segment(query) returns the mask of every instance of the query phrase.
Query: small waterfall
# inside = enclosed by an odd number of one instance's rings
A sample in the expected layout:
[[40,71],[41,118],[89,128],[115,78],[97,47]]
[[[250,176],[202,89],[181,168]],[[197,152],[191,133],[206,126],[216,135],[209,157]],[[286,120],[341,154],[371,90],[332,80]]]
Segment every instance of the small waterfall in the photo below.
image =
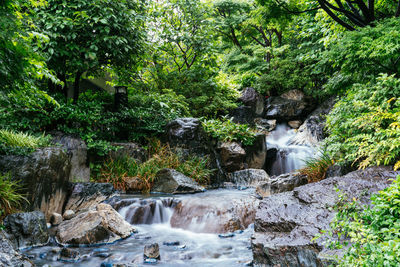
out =
[[296,136],[296,131],[285,124],[279,124],[274,131],[271,132],[267,137],[267,145],[268,151],[273,153],[272,160],[267,167],[267,171],[269,175],[278,175],[291,172],[297,170],[305,166],[304,160],[313,156],[316,150],[309,146],[297,145],[292,145],[291,140]]

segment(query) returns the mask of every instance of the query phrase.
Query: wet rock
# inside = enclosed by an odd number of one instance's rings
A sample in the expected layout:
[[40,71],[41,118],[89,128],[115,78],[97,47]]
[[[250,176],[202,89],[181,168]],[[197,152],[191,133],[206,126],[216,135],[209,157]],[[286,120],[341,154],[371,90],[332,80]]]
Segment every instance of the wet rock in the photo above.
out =
[[60,133],[53,133],[53,142],[57,143],[62,145],[62,148],[66,150],[66,151],[70,157],[71,167],[71,171],[69,177],[69,181],[74,182],[89,182],[90,178],[90,169],[86,162],[88,162],[87,158],[87,154],[88,150],[85,142],[81,139],[70,136]]
[[282,98],[289,100],[301,101],[302,100],[305,98],[305,94],[301,91],[296,89],[292,90],[291,90],[281,95]]
[[295,120],[306,116],[313,110],[314,106],[312,102],[305,98],[301,100],[296,100],[283,98],[278,96],[279,97],[270,97],[266,103],[266,109],[265,113],[264,118],[269,119],[275,119],[287,121]]
[[86,210],[96,206],[100,203],[112,198],[117,195],[117,191],[114,188],[112,184],[104,183],[73,183],[70,188],[71,194],[66,205],[65,210],[71,210],[75,212],[78,212],[82,210]]
[[219,147],[221,158],[223,168],[228,172],[232,172],[240,170],[244,168],[244,164],[246,156],[246,152],[241,146],[241,145],[235,142],[223,142]]
[[255,116],[256,118],[254,111],[252,107],[244,106],[239,106],[230,112],[230,116],[235,123],[246,124],[253,125],[254,121]]
[[48,220],[53,212],[61,213],[68,194],[69,181],[71,166],[69,157],[61,147],[54,147],[40,149],[27,156],[17,156],[13,155],[5,156],[0,156],[0,172],[5,173],[10,172],[13,178],[20,180],[23,190],[21,193],[25,193],[30,204],[25,210],[42,210]]
[[149,258],[145,258],[143,261],[144,264],[149,264],[154,265],[158,263],[158,260],[157,259]]
[[172,121],[167,124],[166,129],[167,140],[172,147],[177,146],[185,147],[191,150],[189,152],[195,152],[202,153],[208,148],[205,148],[207,138],[202,126],[200,120],[195,118],[179,118]]
[[329,167],[326,174],[326,178],[328,178],[338,176],[342,176],[352,171],[355,171],[354,167],[350,164],[346,165],[342,165],[334,164],[334,165]]
[[168,246],[179,246],[180,244],[180,242],[178,241],[173,241],[169,242],[163,242],[163,245]]
[[50,223],[54,226],[59,225],[63,220],[63,218],[61,214],[57,213],[52,213],[51,217],[50,218]]
[[79,245],[86,245],[107,244],[112,243],[118,240],[129,237],[135,230],[132,226],[123,219],[121,215],[114,210],[109,204],[98,204],[95,210],[90,210],[79,214],[70,220],[62,222],[58,227],[56,234],[56,239],[58,243],[78,246]]
[[231,238],[235,236],[235,234],[233,233],[229,233],[225,234],[219,234],[218,237],[221,238]]
[[244,169],[246,170],[237,171],[230,174],[231,180],[231,181],[237,185],[246,186],[257,187],[260,183],[264,183],[269,181],[269,175],[262,169]]
[[305,121],[300,127],[296,135],[292,140],[292,144],[297,145],[302,145],[317,146],[326,136],[326,132],[324,131],[326,119],[326,115],[331,111],[333,107],[336,102],[336,98],[330,98],[322,104],[314,111],[309,115]]
[[144,248],[144,259],[155,259],[160,260],[160,254],[159,247],[158,243],[152,243],[154,244],[146,245]]
[[17,252],[14,248],[11,242],[8,240],[4,231],[0,230],[0,266],[17,266],[30,267],[35,265],[29,260],[29,259],[22,255]]
[[245,159],[246,167],[246,168],[253,169],[260,169],[264,168],[267,152],[266,138],[265,134],[257,134],[255,140],[252,145],[244,146],[244,148],[246,155]]
[[241,97],[238,99],[245,105],[243,106],[251,107],[251,108],[256,116],[260,116],[263,114],[264,108],[264,97],[253,88],[250,87],[243,89]]
[[63,218],[64,220],[68,220],[72,219],[76,215],[74,211],[70,210],[66,210],[64,213]]
[[336,187],[343,193],[347,194],[349,199],[356,198],[365,204],[369,202],[372,194],[387,187],[398,174],[389,167],[375,167],[350,173],[344,176],[329,178],[319,182],[297,187],[293,191],[276,194],[264,199],[260,203],[255,222],[255,233],[252,239],[252,247],[255,266],[325,266],[325,262],[319,255],[323,249],[324,238],[312,240],[319,232],[329,228],[329,224],[334,216],[334,210],[329,208],[333,206],[338,202],[338,194]]
[[172,169],[163,169],[156,173],[155,182],[152,189],[153,192],[159,192],[176,194],[181,193],[192,193],[201,192],[205,190],[205,189],[192,179],[177,171]]
[[46,245],[49,241],[49,234],[47,228],[46,221],[45,217],[43,213],[39,211],[32,212],[22,213],[17,213],[9,215],[5,218],[3,223],[6,231],[9,236],[11,242],[18,248],[23,248],[39,246]]
[[277,176],[272,177],[270,180],[270,193],[274,194],[289,191],[291,191],[295,188],[308,183],[307,176],[294,172],[295,173],[290,173],[284,174]]
[[111,143],[112,146],[117,147],[119,148],[116,150],[111,151],[109,155],[112,159],[115,159],[125,157],[129,157],[134,159],[139,163],[145,162],[147,159],[147,154],[145,149],[144,149],[139,145],[135,143]]
[[74,263],[79,261],[80,257],[80,253],[76,250],[68,248],[62,248],[60,252],[60,254],[58,258],[59,261]]
[[302,125],[302,121],[300,120],[295,120],[293,121],[289,121],[288,124],[291,128],[296,129],[297,129]]
[[143,191],[144,189],[145,191],[145,186],[143,182],[143,180],[138,177],[130,177],[125,180],[126,184],[126,193],[138,193]]
[[269,120],[261,118],[256,118],[255,120],[254,118],[254,123],[257,129],[262,132],[269,132],[273,131],[276,127],[277,124],[277,120]]

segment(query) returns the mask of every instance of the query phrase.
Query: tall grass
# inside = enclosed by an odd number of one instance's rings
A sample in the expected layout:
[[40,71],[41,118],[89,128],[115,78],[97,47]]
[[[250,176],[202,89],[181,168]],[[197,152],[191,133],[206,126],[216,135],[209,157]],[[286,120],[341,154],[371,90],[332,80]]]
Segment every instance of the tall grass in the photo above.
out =
[[10,130],[4,129],[0,129],[0,153],[5,154],[25,154],[31,152],[36,149],[42,147],[48,146],[51,144],[50,140],[51,136],[42,135],[37,137],[27,133],[19,132],[15,132]]
[[21,193],[20,195],[21,185],[17,182],[12,180],[9,174],[0,175],[0,221],[6,216],[21,207],[23,201],[29,202]]
[[326,152],[322,151],[319,157],[315,158],[310,158],[305,161],[306,165],[303,169],[299,170],[300,174],[305,175],[306,175],[309,183],[314,182],[320,181],[326,178],[326,175],[328,168],[334,164],[334,161]]
[[200,184],[207,185],[210,181],[210,177],[213,172],[209,167],[209,159],[206,157],[201,158],[197,156],[190,155],[184,159],[172,151],[168,145],[163,145],[158,141],[152,140],[149,145],[149,153],[150,159],[142,164],[138,163],[132,158],[126,157],[122,157],[115,159],[110,158],[105,161],[100,171],[100,175],[95,180],[99,182],[105,182],[112,183],[116,189],[125,190],[127,189],[127,180],[137,177],[140,182],[137,186],[137,191],[149,192],[153,186],[157,172],[165,168],[174,169],[182,173],[191,178]]

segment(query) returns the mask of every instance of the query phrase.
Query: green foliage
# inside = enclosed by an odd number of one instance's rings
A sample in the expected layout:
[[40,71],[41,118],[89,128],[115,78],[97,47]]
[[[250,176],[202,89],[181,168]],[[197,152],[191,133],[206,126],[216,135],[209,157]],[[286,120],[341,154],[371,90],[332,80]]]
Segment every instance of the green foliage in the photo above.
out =
[[352,163],[361,168],[377,165],[386,165],[395,164],[396,169],[400,167],[400,144],[398,141],[400,137],[400,103],[396,97],[400,95],[400,80],[392,76],[383,75],[376,80],[378,81],[365,84],[355,84],[345,97],[341,99],[327,117],[327,126],[330,136],[326,139],[327,151],[338,163]]
[[21,188],[20,184],[16,181],[12,180],[9,174],[0,175],[0,222],[6,215],[10,214],[21,206],[22,202],[23,202],[28,200],[20,193]]
[[122,157],[114,159],[109,159],[105,161],[98,176],[93,178],[95,181],[112,183],[118,189],[126,190],[128,181],[133,178],[137,178],[138,180],[135,185],[137,191],[149,192],[150,191],[155,180],[157,172],[165,168],[175,169],[180,172],[201,184],[206,185],[210,183],[210,177],[214,171],[209,168],[209,159],[205,157],[200,157],[193,155],[183,157],[171,150],[169,146],[163,145],[157,140],[149,150],[153,152],[149,160],[143,163],[137,163],[134,158]]
[[225,119],[221,120],[217,119],[211,119],[209,120],[203,120],[202,124],[204,129],[207,134],[216,139],[222,141],[236,141],[240,142],[245,146],[253,144],[256,138],[257,132],[253,129],[251,129],[248,125],[244,124],[239,124],[232,121],[232,119]]
[[38,137],[31,135],[27,133],[10,131],[11,130],[1,129],[0,132],[0,154],[25,154],[33,151],[38,148],[47,146],[51,145],[51,136],[47,136],[43,135]]
[[330,242],[331,247],[336,248],[341,248],[351,243],[344,256],[340,261],[340,266],[399,266],[400,262],[398,255],[400,254],[400,227],[399,223],[400,217],[400,175],[388,188],[372,196],[372,204],[364,208],[355,198],[352,202],[342,201],[342,205],[339,205],[337,214],[331,225],[333,233],[339,233],[338,240]]
[[306,175],[309,183],[314,182],[316,182],[325,179],[328,168],[332,166],[334,162],[330,156],[326,151],[321,151],[317,157],[305,160],[306,165],[304,168],[299,170],[300,174],[302,175]]

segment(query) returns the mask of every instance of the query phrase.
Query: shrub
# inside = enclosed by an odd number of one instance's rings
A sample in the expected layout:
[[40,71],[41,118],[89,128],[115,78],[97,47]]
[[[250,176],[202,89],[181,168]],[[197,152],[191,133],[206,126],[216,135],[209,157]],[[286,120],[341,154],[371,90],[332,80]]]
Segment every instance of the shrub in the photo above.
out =
[[22,202],[27,200],[23,195],[19,193],[21,187],[19,183],[11,180],[9,173],[4,175],[0,175],[0,221],[7,215],[12,213],[15,209],[19,208]]
[[204,129],[208,135],[221,141],[236,141],[240,142],[244,145],[252,145],[254,142],[257,134],[256,130],[250,128],[248,125],[235,123],[230,119],[221,119],[223,120],[215,119],[208,120],[203,120],[202,124]]
[[306,175],[309,183],[313,182],[317,182],[321,180],[325,179],[328,168],[334,164],[334,162],[330,156],[325,152],[323,151],[318,157],[305,160],[306,165],[303,169],[299,170],[300,174],[305,175]]
[[352,163],[361,168],[377,165],[388,165],[395,164],[395,170],[400,167],[400,125],[400,102],[397,98],[400,94],[400,80],[393,76],[381,75],[376,82],[372,82],[367,84],[355,84],[345,97],[341,99],[327,117],[327,128],[330,135],[325,141],[327,151],[339,164]]
[[32,135],[27,133],[10,131],[11,130],[2,129],[0,132],[0,154],[20,154],[22,155],[33,151],[38,148],[48,146],[51,144],[50,140],[52,136],[45,136],[44,134],[38,137]]
[[380,192],[372,196],[372,204],[364,208],[357,200],[342,203],[338,208],[338,212],[335,218],[331,224],[332,230],[329,235],[338,236],[338,241],[333,241],[329,243],[332,248],[342,248],[348,246],[350,241],[350,246],[347,250],[343,258],[339,262],[339,266],[400,266],[400,260],[398,256],[400,254],[400,176],[398,176],[391,186]]

